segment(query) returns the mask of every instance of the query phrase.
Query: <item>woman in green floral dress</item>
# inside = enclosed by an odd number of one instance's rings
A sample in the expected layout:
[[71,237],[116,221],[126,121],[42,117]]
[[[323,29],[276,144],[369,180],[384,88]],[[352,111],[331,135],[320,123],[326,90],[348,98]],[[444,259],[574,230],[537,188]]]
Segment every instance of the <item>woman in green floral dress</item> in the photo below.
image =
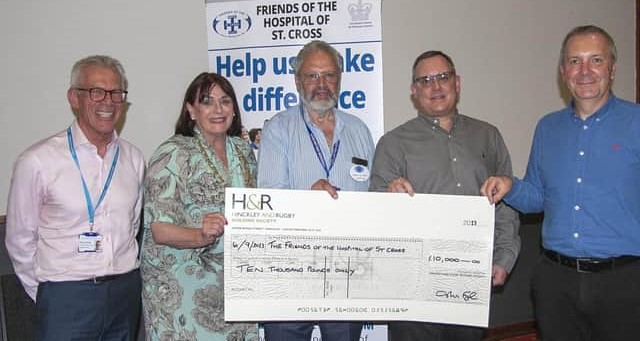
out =
[[223,265],[224,199],[225,187],[254,187],[256,182],[256,161],[250,146],[240,137],[242,123],[235,93],[229,81],[215,73],[202,73],[193,80],[186,92],[181,112],[175,127],[175,135],[160,145],[150,160],[145,181],[144,232],[142,251],[143,303],[147,340],[257,340],[257,326],[253,323],[224,323]]

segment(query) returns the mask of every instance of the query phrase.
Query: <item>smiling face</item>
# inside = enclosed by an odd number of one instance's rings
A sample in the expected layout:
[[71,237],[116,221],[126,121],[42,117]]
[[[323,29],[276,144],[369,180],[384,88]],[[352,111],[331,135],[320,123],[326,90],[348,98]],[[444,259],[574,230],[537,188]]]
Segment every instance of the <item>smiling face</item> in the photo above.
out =
[[301,96],[302,101],[309,110],[316,112],[321,116],[335,107],[337,103],[340,85],[340,66],[335,64],[335,60],[331,54],[322,50],[317,50],[306,55],[298,73],[295,78],[296,86]]
[[112,101],[110,94],[107,94],[104,100],[96,102],[90,98],[89,92],[73,89],[78,88],[88,89],[91,88],[101,88],[108,91],[117,89],[123,90],[120,76],[115,70],[99,66],[86,66],[81,73],[77,83],[73,88],[69,89],[67,94],[68,100],[72,109],[77,116],[77,121],[79,126],[89,141],[95,145],[106,144],[112,139],[115,126],[119,119],[123,109],[124,103],[116,103]]
[[[422,113],[433,118],[444,117],[452,117],[455,113],[460,87],[460,79],[458,75],[453,74],[445,79],[434,79],[428,84],[414,81],[411,85],[411,92],[418,110]],[[415,78],[419,78],[447,73],[453,69],[444,57],[439,55],[421,60],[416,66],[415,71]]]
[[593,33],[588,33],[574,36],[567,41],[564,55],[560,67],[560,71],[563,81],[571,93],[575,101],[579,104],[584,102],[595,108],[601,107],[607,100],[614,78],[616,66],[611,54],[607,41],[601,34]]
[[217,85],[212,85],[208,95],[202,97],[199,93],[196,97],[198,100],[193,104],[187,103],[187,109],[191,117],[191,119],[195,121],[197,126],[205,139],[211,145],[213,145],[213,141],[220,138],[226,138],[227,132],[232,124],[234,112],[234,104],[232,98],[227,94]]

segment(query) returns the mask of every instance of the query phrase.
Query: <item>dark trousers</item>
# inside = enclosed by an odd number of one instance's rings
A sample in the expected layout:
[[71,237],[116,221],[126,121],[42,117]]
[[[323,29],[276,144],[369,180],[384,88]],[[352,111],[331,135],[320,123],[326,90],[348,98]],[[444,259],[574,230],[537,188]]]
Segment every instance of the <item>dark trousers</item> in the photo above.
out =
[[388,323],[388,336],[389,341],[410,341],[414,340],[437,341],[478,341],[482,340],[484,329],[477,327],[420,322],[398,321]]
[[141,300],[141,282],[139,271],[135,270],[108,281],[96,283],[89,281],[44,282],[39,284],[36,302],[36,306],[38,322],[38,340],[49,341],[61,341],[72,340],[76,341],[117,340],[121,341],[136,340]]
[[574,340],[597,341],[638,340],[640,315],[640,262],[636,262],[612,269],[591,273],[583,273],[556,263],[542,256],[533,270],[532,287],[538,327],[544,341],[570,341]]
[[[265,341],[310,341],[314,324],[309,322],[269,322],[263,324],[265,335]],[[362,328],[362,322],[320,322],[318,324],[320,329],[322,341],[359,341]]]

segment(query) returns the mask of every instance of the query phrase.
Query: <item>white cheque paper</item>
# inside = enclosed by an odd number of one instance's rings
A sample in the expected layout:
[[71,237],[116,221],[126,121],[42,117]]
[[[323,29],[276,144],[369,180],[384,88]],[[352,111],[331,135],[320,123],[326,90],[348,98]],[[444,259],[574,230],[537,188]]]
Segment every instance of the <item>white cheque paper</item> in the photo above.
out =
[[417,194],[412,197],[403,193],[340,192],[336,201],[323,191],[226,188],[225,213],[228,220],[224,240],[225,321],[327,320],[405,320],[460,324],[484,327],[488,325],[494,220],[494,208],[485,197]]

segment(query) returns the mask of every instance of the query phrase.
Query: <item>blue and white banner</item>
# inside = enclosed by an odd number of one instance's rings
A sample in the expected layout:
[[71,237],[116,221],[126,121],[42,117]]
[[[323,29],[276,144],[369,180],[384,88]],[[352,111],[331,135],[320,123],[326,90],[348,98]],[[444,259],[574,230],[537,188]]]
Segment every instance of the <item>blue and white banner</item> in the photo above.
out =
[[207,4],[208,57],[210,70],[228,78],[235,88],[241,109],[243,123],[247,129],[261,128],[264,121],[280,111],[297,104],[299,95],[295,87],[294,74],[291,64],[301,47],[308,42],[316,39],[328,42],[340,52],[343,58],[342,66],[343,72],[339,105],[341,109],[359,117],[367,124],[375,141],[383,134],[383,107],[381,21],[381,0],[317,1],[264,1],[221,1]]

